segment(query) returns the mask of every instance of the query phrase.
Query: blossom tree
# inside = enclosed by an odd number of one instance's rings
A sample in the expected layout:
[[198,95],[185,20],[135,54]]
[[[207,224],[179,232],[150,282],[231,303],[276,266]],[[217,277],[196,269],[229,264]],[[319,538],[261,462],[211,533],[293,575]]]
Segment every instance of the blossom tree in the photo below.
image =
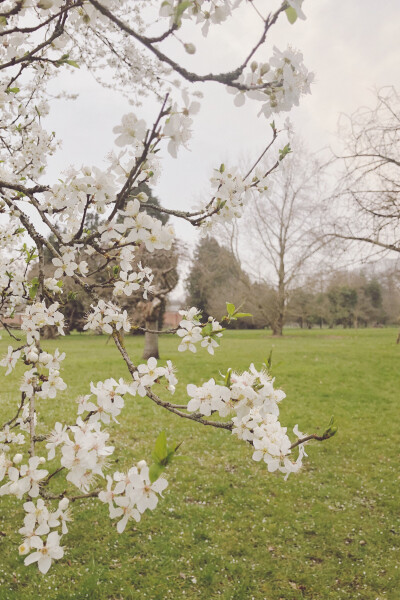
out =
[[[174,241],[174,228],[142,210],[148,199],[144,193],[132,197],[132,191],[143,182],[152,184],[160,170],[165,150],[175,159],[190,139],[192,120],[200,105],[190,85],[211,82],[226,86],[238,107],[249,101],[259,103],[262,118],[289,111],[310,88],[312,76],[305,68],[300,51],[274,49],[271,57],[258,59],[270,30],[282,15],[292,22],[303,17],[302,0],[287,0],[270,13],[266,2],[255,3],[242,0],[100,0],[4,0],[0,7],[0,104],[3,112],[0,127],[0,320],[11,336],[7,354],[0,362],[7,376],[20,362],[25,368],[16,412],[0,425],[0,496],[11,495],[22,502],[20,553],[26,565],[35,563],[43,574],[64,555],[64,541],[71,516],[70,500],[95,498],[108,505],[110,518],[117,520],[117,532],[122,533],[131,519],[139,522],[146,511],[155,509],[168,480],[161,476],[178,447],[169,448],[163,431],[157,438],[151,466],[142,460],[124,473],[112,469],[111,457],[117,453],[104,427],[117,421],[130,397],[139,395],[178,416],[204,426],[226,429],[253,447],[253,460],[265,462],[269,471],[279,471],[287,475],[300,469],[307,441],[327,439],[336,431],[332,424],[322,436],[301,434],[296,425],[292,442],[279,420],[279,404],[286,395],[276,388],[266,368],[257,369],[253,364],[242,374],[230,368],[222,381],[193,382],[187,386],[188,403],[175,405],[170,398],[178,381],[171,361],[161,365],[153,358],[136,366],[124,346],[124,333],[132,329],[127,313],[120,305],[121,296],[139,288],[144,298],[151,297],[153,275],[145,263],[133,268],[136,248],[169,249]],[[50,82],[66,69],[87,68],[105,86],[112,79],[134,103],[145,94],[151,94],[161,102],[152,126],[133,112],[120,116],[115,125],[115,148],[107,154],[108,167],[87,166],[68,169],[55,184],[45,183],[47,160],[57,149],[58,141],[53,132],[47,131],[43,122],[51,107]],[[66,354],[57,349],[52,355],[41,347],[41,334],[46,326],[54,327],[62,337],[64,328],[62,282],[67,278],[90,295],[92,303],[85,327],[111,336],[127,368],[126,380],[109,378],[90,384],[87,394],[79,398],[77,419],[72,423],[56,422],[47,435],[37,435],[43,399],[54,398],[67,387],[68,373],[60,375]],[[240,65],[225,73],[199,74],[186,69],[168,55],[169,42],[176,40],[190,56],[197,50],[190,36],[185,40],[186,25],[198,26],[205,38],[210,28],[225,25],[237,9],[256,11],[260,19],[260,33]],[[158,214],[167,213],[187,221],[207,233],[218,222],[237,218],[251,195],[265,192],[271,170],[263,172],[257,161],[247,174],[222,164],[211,175],[211,195],[197,211],[188,212],[152,206]],[[211,317],[204,323],[200,312],[194,306],[183,312],[178,330],[179,350],[195,352],[200,346],[213,355],[224,327]],[[99,298],[99,283],[90,283],[87,255],[98,255],[98,263],[107,275],[101,284],[103,297]],[[19,340],[6,322],[21,306],[23,339]],[[53,276],[44,277],[44,250],[52,255]],[[261,153],[272,152],[280,132],[273,121],[270,144]],[[66,489],[60,495],[52,491],[52,482],[65,475]],[[228,302],[225,322],[238,317],[240,313]],[[160,396],[153,389],[154,384],[162,384],[166,391]],[[97,225],[88,228],[94,214],[102,215]],[[29,277],[33,263],[37,263],[37,277]],[[177,76],[184,85],[175,86]]]

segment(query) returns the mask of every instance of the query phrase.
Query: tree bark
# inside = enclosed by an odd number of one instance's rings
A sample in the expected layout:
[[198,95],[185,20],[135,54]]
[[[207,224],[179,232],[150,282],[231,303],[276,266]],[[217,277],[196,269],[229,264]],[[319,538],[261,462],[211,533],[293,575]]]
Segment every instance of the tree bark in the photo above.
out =
[[[145,342],[143,354],[143,359],[147,359],[151,357],[158,359],[159,357],[158,334],[145,331]],[[158,326],[158,319],[154,320],[146,320],[146,329],[157,330]]]
[[138,306],[143,308],[146,329],[150,331],[145,331],[145,344],[142,357],[147,360],[149,357],[159,358],[158,333],[151,333],[151,331],[156,331],[158,330],[160,312],[162,305],[163,297],[156,297],[146,303],[140,303]]
[[279,337],[283,335],[283,327],[285,315],[286,302],[285,293],[285,273],[283,257],[283,253],[282,252],[279,273],[278,291],[277,296],[276,302],[277,306],[277,316],[273,325],[273,335]]
[[45,325],[42,331],[41,336],[42,339],[55,339],[57,335],[57,327],[52,325]]

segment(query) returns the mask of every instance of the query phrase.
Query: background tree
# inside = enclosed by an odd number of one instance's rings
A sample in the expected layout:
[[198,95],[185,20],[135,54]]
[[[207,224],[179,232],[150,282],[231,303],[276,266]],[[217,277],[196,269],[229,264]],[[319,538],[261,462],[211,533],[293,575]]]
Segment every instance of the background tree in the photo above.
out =
[[[136,252],[135,259],[136,264],[142,263],[151,268],[153,276],[152,287],[148,299],[144,300],[142,294],[137,292],[124,299],[124,305],[131,316],[137,327],[136,331],[142,332],[144,330],[145,341],[144,345],[143,358],[147,359],[151,357],[159,358],[158,331],[162,331],[165,309],[168,295],[176,286],[179,280],[178,268],[179,250],[179,244],[177,240],[169,251],[164,249],[148,252],[143,244]],[[154,195],[153,191],[145,181],[132,190],[131,195],[127,198],[126,203],[132,198],[145,194],[147,200],[142,205],[145,212],[154,218],[158,218],[166,226],[170,215],[160,212],[161,205],[159,199]]]
[[[169,250],[156,250],[148,253],[144,245],[139,246],[136,251],[134,263],[136,267],[140,262],[152,269],[153,278],[152,287],[147,301],[143,300],[143,294],[133,292],[130,296],[125,296],[121,304],[128,312],[136,328],[133,333],[148,329],[154,332],[162,329],[166,302],[168,293],[174,289],[179,280],[178,269],[178,242]],[[89,310],[92,301],[89,294],[82,288],[77,290],[72,278],[65,276],[59,297],[61,308],[68,326],[67,334],[74,330],[82,331],[85,324],[85,317]],[[100,298],[108,299],[109,289],[114,280],[114,268],[118,264],[116,260],[108,261],[101,258],[96,254],[85,256],[88,266],[87,280],[90,285],[95,285]],[[145,182],[133,189],[125,204],[131,199],[144,193],[148,199],[142,204],[144,212],[154,217],[161,206],[158,198],[154,196],[150,186]],[[145,331],[144,358],[159,357],[158,344],[158,334]],[[104,220],[98,213],[88,213],[86,221],[86,228],[88,233],[98,228]],[[54,267],[51,261],[52,257],[48,249],[44,250],[44,274],[49,277],[54,273]],[[45,338],[56,337],[56,328],[46,327],[44,333]],[[169,216],[161,213],[160,220],[164,225],[168,222]],[[32,278],[38,275],[38,266],[35,265],[31,271]],[[55,244],[55,235],[49,235],[49,242]]]
[[[271,325],[274,335],[282,336],[289,293],[305,274],[310,261],[327,242],[319,235],[321,208],[320,198],[321,178],[321,164],[299,143],[295,143],[293,153],[280,161],[279,167],[271,176],[271,185],[264,196],[254,198],[251,209],[238,226],[240,236],[250,248],[251,258],[251,271],[255,273],[254,265],[257,265],[257,280],[266,283],[275,290],[274,296],[266,298],[272,318]],[[246,265],[250,263],[247,253]]]
[[[378,249],[400,252],[400,94],[394,87],[384,87],[376,91],[374,107],[361,107],[353,114],[342,118],[340,124],[340,134],[345,146],[345,152],[337,157],[342,173],[334,197],[340,209],[336,212],[332,235],[341,239],[362,242],[373,246]],[[343,217],[343,208],[346,212]]]
[[[240,263],[233,253],[226,247],[219,245],[215,238],[205,237],[200,240],[195,249],[191,269],[185,283],[188,295],[186,301],[189,306],[196,306],[201,309],[207,318],[212,315],[220,319],[226,312],[226,300],[233,302],[237,307],[244,302],[247,313],[250,294],[251,283],[249,278],[242,268]],[[235,322],[235,326],[243,326],[244,319]]]
[[143,300],[139,294],[132,294],[132,298],[127,298],[128,302],[124,303],[132,316],[133,320],[141,332],[144,328],[145,341],[144,345],[143,358],[147,359],[151,357],[159,358],[159,332],[163,327],[163,319],[168,295],[176,286],[179,280],[178,266],[179,256],[179,244],[175,243],[170,250],[157,250],[152,253],[148,253],[145,248],[141,248],[136,257],[138,261],[145,260],[147,265],[151,267],[154,277],[152,285],[152,289],[147,300]]

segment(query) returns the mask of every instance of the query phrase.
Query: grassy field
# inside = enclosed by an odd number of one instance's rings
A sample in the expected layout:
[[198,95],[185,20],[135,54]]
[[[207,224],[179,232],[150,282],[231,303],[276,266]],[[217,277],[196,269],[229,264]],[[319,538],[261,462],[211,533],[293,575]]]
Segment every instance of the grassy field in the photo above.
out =
[[[243,370],[253,361],[259,366],[273,347],[273,375],[287,394],[281,410],[281,423],[293,427],[297,422],[302,432],[321,432],[334,414],[340,430],[330,441],[308,445],[309,458],[303,471],[285,481],[281,475],[267,473],[266,466],[252,461],[250,447],[224,431],[207,428],[172,415],[143,398],[128,400],[119,427],[110,427],[120,471],[143,458],[149,459],[156,435],[164,428],[170,440],[183,441],[182,452],[187,459],[174,462],[165,474],[170,484],[156,511],[146,513],[139,524],[131,522],[121,536],[109,519],[107,507],[95,500],[76,502],[69,534],[63,538],[65,558],[53,565],[47,576],[42,576],[35,565],[25,568],[17,550],[21,537],[16,531],[22,524],[23,512],[20,502],[10,497],[0,498],[0,599],[118,599],[331,600],[396,600],[400,598],[399,418],[400,388],[399,381],[400,347],[395,345],[396,330],[287,331],[283,339],[272,338],[267,331],[232,331],[226,333],[214,360],[203,350],[195,356],[177,353],[177,339],[161,339],[161,354],[176,363],[180,380],[175,401],[184,401],[186,382],[201,382],[232,365]],[[117,352],[107,338],[76,335],[43,344],[50,351],[57,347],[67,352],[64,375],[69,388],[55,400],[41,402],[46,421],[74,419],[76,395],[88,392],[89,382],[127,375]],[[20,373],[0,379],[0,416],[11,416],[17,400],[14,388]],[[130,337],[126,343],[134,360],[139,360],[143,339]],[[5,352],[9,341],[4,334],[0,344],[0,356]],[[65,482],[60,474],[57,489],[64,489]],[[47,430],[44,423],[40,423],[38,432]]]

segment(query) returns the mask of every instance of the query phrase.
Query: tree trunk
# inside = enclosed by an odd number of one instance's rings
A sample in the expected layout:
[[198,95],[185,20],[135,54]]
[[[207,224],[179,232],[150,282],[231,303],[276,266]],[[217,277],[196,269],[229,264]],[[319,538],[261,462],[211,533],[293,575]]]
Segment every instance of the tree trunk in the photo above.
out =
[[58,331],[56,326],[52,325],[45,325],[42,330],[41,335],[42,339],[54,339],[57,337]]
[[279,337],[283,336],[283,321],[284,315],[283,311],[279,310],[278,309],[278,314],[276,319],[272,325],[273,335],[275,336],[279,336]]
[[[154,333],[150,333],[146,331],[145,334],[145,342],[143,355],[143,359],[147,359],[151,357],[158,359],[159,357],[158,334]],[[146,320],[146,329],[157,330],[158,326],[157,320],[150,321]]]
[[277,316],[273,324],[273,335],[279,337],[283,335],[283,328],[285,313],[285,303],[284,286],[279,286],[277,301]]
[[277,317],[274,324],[273,331],[273,335],[278,336],[283,336],[283,328],[285,313],[286,304],[285,273],[284,257],[285,251],[281,246],[279,270],[278,275],[277,309]]

